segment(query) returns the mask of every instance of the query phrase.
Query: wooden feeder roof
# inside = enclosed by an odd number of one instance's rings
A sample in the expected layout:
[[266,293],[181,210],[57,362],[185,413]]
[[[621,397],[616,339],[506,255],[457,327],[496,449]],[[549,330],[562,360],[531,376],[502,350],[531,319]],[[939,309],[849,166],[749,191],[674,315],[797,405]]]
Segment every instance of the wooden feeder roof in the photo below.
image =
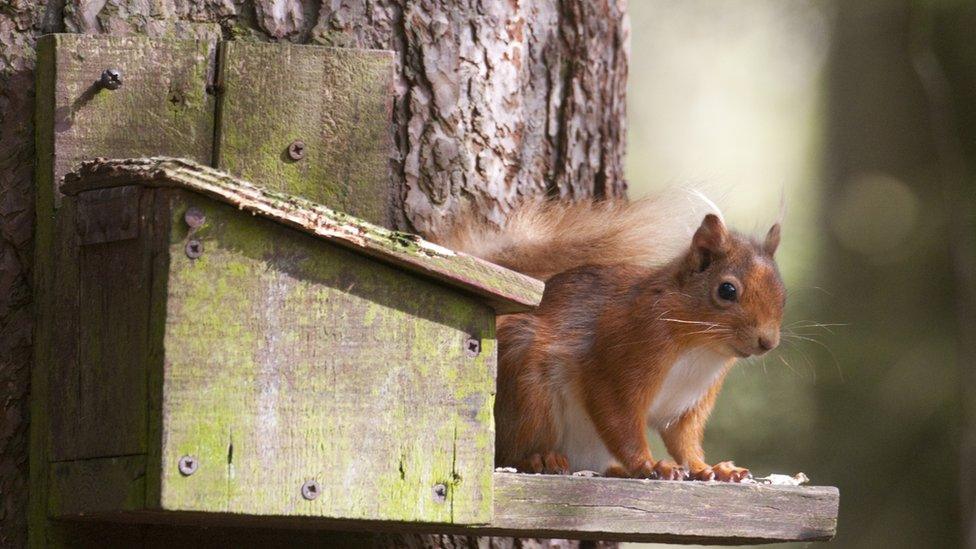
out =
[[386,229],[303,198],[265,189],[221,171],[185,159],[164,157],[127,159],[96,159],[84,162],[73,172],[66,175],[60,190],[67,195],[75,195],[84,191],[128,185],[178,188],[202,194],[330,242],[481,297],[499,313],[509,313],[529,310],[540,302],[544,286],[542,282],[469,255],[444,248],[412,234]]

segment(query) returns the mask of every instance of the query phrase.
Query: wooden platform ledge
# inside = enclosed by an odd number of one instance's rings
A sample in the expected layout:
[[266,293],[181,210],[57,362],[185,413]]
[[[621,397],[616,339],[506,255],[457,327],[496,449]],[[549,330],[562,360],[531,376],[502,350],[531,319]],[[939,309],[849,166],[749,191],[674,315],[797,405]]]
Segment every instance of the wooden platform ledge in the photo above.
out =
[[735,544],[830,540],[836,532],[839,492],[835,487],[802,487],[693,482],[680,482],[495,473],[495,515],[492,527],[478,532],[524,536],[680,543]]
[[498,536],[696,544],[736,545],[799,541],[827,541],[836,534],[839,492],[835,487],[805,487],[578,477],[495,472],[494,477],[494,519],[489,525],[461,526],[444,524],[337,520],[308,517],[280,517],[191,512],[138,511],[59,515],[61,519],[153,524],[175,524],[204,526],[269,527],[293,529]]

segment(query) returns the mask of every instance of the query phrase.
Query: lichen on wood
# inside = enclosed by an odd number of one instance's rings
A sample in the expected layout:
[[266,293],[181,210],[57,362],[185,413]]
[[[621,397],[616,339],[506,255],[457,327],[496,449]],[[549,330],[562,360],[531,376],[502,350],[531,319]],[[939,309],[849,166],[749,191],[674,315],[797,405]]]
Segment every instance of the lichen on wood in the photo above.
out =
[[[169,266],[165,279],[165,315],[151,322],[165,326],[162,347],[161,384],[160,437],[149,443],[161,445],[160,469],[146,471],[149,482],[159,478],[158,500],[147,501],[147,508],[267,516],[300,516],[470,524],[490,521],[494,438],[493,405],[496,351],[493,312],[477,298],[286,227],[243,208],[177,189],[146,189],[156,194],[156,206],[170,213]],[[190,235],[183,218],[190,206],[204,213],[207,221]],[[200,468],[188,477],[174,467],[183,455],[193,455]],[[318,482],[318,497],[311,501],[302,497],[300,487],[310,479]],[[201,244],[203,254],[191,260],[184,251],[188,237]],[[464,344],[472,337],[480,343],[480,352],[471,357]],[[433,497],[437,484],[444,485],[443,500]]]
[[60,191],[70,195],[87,190],[131,184],[179,187],[209,196],[356,251],[468,291],[488,300],[498,312],[510,312],[529,309],[540,302],[543,286],[541,282],[462,253],[452,251],[409,234],[377,226],[302,198],[266,189],[220,171],[184,159],[160,158],[108,160],[96,159],[82,163],[75,172],[67,175]]
[[[392,227],[394,218],[389,165],[393,151],[391,118],[393,94],[394,53],[387,51],[237,42],[226,42],[220,45],[219,78],[219,116],[222,121],[217,130],[214,167],[272,189],[303,197],[351,214],[378,225]],[[299,142],[302,148],[301,159],[290,158],[285,152],[290,144]]]
[[[394,125],[396,151],[390,176],[396,227],[436,233],[468,202],[476,214],[499,222],[522,196],[543,194],[576,197],[622,195],[623,118],[628,30],[625,4],[611,0],[554,2],[476,2],[469,0],[344,0],[340,2],[301,2],[301,15],[290,0],[278,11],[274,0],[114,0],[87,2],[72,0],[40,0],[8,3],[0,12],[0,203],[0,352],[2,414],[8,419],[0,433],[0,492],[4,493],[0,544],[21,545],[26,535],[27,402],[32,324],[32,286],[33,174],[32,123],[34,43],[39,35],[50,32],[215,39],[306,42],[353,48],[397,50]],[[171,544],[261,539],[280,542],[281,532],[272,529],[237,537],[235,529],[99,527],[90,529],[92,544]],[[366,540],[378,547],[396,544],[459,546],[475,542],[461,538],[374,537]],[[292,531],[292,539],[322,541],[323,533],[302,537]],[[458,102],[433,104],[435,97],[458,96]],[[43,171],[52,150],[37,157]],[[517,541],[515,547],[534,546],[532,542]],[[46,240],[37,249],[51,249]]]

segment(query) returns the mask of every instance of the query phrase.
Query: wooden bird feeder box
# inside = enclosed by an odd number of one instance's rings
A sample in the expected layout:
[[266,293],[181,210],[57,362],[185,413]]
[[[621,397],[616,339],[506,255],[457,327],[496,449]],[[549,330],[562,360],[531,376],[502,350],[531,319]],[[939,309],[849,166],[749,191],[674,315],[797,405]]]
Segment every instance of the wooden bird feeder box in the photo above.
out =
[[387,173],[393,64],[392,53],[260,44],[50,35],[38,44],[38,294],[32,471],[43,520],[223,524],[244,520],[274,527],[381,529],[390,531],[729,543],[829,539],[836,528],[837,492],[832,488],[722,485],[514,474],[494,471],[495,315],[529,310],[541,300],[542,282],[387,228],[392,210]]

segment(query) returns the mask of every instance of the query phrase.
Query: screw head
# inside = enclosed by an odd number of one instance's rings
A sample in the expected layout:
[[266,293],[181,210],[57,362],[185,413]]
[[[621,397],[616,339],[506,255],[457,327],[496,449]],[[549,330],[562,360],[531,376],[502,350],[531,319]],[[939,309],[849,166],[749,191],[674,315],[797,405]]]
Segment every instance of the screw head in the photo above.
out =
[[315,500],[319,496],[321,491],[318,483],[314,480],[309,480],[304,483],[301,488],[301,493],[303,498],[310,501]]
[[203,243],[196,239],[191,239],[186,243],[185,250],[186,255],[191,259],[197,259],[202,255],[203,251]]
[[288,147],[288,155],[291,159],[296,161],[300,160],[304,158],[306,153],[306,146],[304,142],[300,140],[294,140]]
[[447,489],[446,485],[442,483],[438,483],[433,486],[432,494],[433,500],[437,503],[445,503],[447,496]]
[[116,90],[122,86],[122,79],[120,71],[114,68],[104,69],[100,77],[99,81],[100,87],[110,90]]
[[189,476],[196,472],[198,468],[198,460],[194,456],[188,455],[180,457],[178,465],[179,472],[184,476]]
[[481,344],[479,339],[472,337],[467,339],[464,344],[464,351],[466,356],[473,358],[479,355],[481,351]]
[[185,213],[184,218],[187,225],[192,229],[196,229],[202,226],[206,220],[204,212],[200,209],[196,207],[189,207]]

